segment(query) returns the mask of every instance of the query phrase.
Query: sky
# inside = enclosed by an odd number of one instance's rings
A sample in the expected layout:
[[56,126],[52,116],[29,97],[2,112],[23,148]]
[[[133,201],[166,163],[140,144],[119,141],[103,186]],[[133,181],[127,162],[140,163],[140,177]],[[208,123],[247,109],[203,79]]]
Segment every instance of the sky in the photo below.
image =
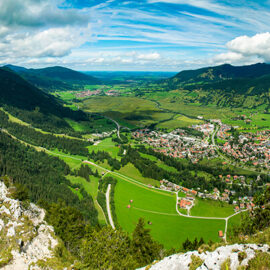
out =
[[17,0],[0,0],[0,65],[11,64],[34,68],[59,65],[79,70],[92,71],[112,70],[119,71],[177,71],[227,63],[234,65],[245,65],[260,62],[270,62],[270,0],[129,0]]

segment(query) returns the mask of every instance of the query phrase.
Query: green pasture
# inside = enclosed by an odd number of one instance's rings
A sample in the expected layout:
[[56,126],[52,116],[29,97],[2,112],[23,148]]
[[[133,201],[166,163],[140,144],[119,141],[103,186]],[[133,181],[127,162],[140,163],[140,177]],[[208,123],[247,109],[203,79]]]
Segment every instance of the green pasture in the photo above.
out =
[[156,106],[154,102],[147,100],[134,97],[115,97],[101,96],[99,97],[93,97],[83,101],[82,103],[83,107],[82,108],[88,111],[95,112],[104,112],[115,111],[123,113],[134,112],[148,111],[155,110]]
[[80,200],[84,197],[83,196],[80,192],[80,190],[76,190],[75,188],[69,187],[72,192],[77,195]]
[[241,222],[242,214],[243,213],[240,213],[232,217],[228,220],[228,231],[229,235],[232,230],[234,226],[239,226]]
[[[98,183],[99,179],[97,177],[91,176],[90,177],[90,182],[86,181],[84,178],[70,175],[69,175],[66,177],[71,183],[76,184],[81,184],[89,195],[93,198],[94,203],[95,207],[98,212],[98,219],[101,224],[106,224],[106,219],[101,208],[98,204],[96,198],[97,200],[98,188]],[[71,188],[73,192],[77,194],[80,199],[80,191],[78,190],[77,192],[76,190]]]
[[227,204],[229,203],[218,201],[210,200],[198,198],[196,198],[195,205],[190,211],[190,215],[194,216],[211,217],[227,217],[233,214],[234,214],[234,206]]
[[56,149],[52,151],[45,151],[49,154],[55,156],[61,159],[70,166],[71,170],[73,170],[79,168],[82,163],[83,160],[87,159],[87,158],[83,156],[73,155],[72,156],[61,152]]
[[133,178],[133,179],[145,184],[149,184],[153,186],[160,186],[160,185],[159,181],[155,180],[151,178],[149,178],[143,177],[139,171],[133,164],[129,163],[128,164],[121,168],[118,172],[122,174],[123,175]]
[[[154,190],[149,189],[126,182],[119,178],[115,191],[115,203],[117,219],[122,228],[126,231],[130,233],[133,231],[139,218],[143,217],[146,222],[151,221],[152,225],[146,225],[151,231],[153,238],[161,243],[168,249],[173,247],[178,248],[182,247],[182,242],[186,240],[187,237],[191,239],[203,237],[205,241],[211,240],[215,241],[219,241],[218,234],[219,229],[224,231],[225,221],[221,220],[215,220],[197,219],[182,217],[178,215],[175,209],[175,195],[160,193]],[[130,209],[126,206],[131,203],[129,202],[132,198],[133,202]]]
[[159,167],[171,172],[177,172],[177,169],[173,167],[167,165],[163,162],[154,156],[142,153],[139,154],[144,158],[148,159],[152,161],[155,161],[156,165],[159,166]]
[[95,151],[95,152],[99,151],[103,151],[107,152],[114,158],[120,159],[119,158],[118,154],[119,152],[119,147],[117,147],[115,142],[113,142],[111,137],[110,137],[101,141],[96,145],[92,145],[87,147],[89,150],[89,152]]
[[73,91],[58,91],[52,94],[56,95],[55,96],[60,98],[61,99],[65,101],[69,101],[76,98],[75,92]]
[[197,119],[186,117],[188,116],[180,115],[176,115],[173,119],[168,121],[162,122],[157,125],[157,128],[165,128],[173,130],[174,129],[181,127],[187,127],[192,125],[201,124],[204,122],[202,121]]
[[168,119],[172,117],[172,113],[165,112],[157,107],[156,103],[150,100],[143,99],[135,97],[126,97],[122,96],[116,97],[101,96],[97,97],[93,97],[83,101],[82,104],[82,109],[86,111],[102,113],[115,119],[121,120],[123,124],[128,123],[134,126],[143,126],[147,125]]

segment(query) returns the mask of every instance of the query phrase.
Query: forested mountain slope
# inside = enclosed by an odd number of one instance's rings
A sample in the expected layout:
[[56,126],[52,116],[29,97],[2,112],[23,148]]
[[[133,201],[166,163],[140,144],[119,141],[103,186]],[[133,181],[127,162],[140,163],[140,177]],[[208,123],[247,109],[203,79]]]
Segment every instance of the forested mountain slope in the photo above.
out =
[[234,66],[227,64],[219,66],[202,68],[195,70],[190,70],[182,71],[170,79],[164,80],[160,83],[165,90],[182,89],[191,91],[195,91],[194,97],[190,101],[206,105],[213,104],[221,106],[254,108],[262,105],[266,105],[266,110],[269,109],[270,69],[270,64],[258,64],[246,66]]
[[100,80],[92,76],[70,69],[59,66],[43,68],[41,69],[27,69],[23,67],[15,66],[11,65],[7,65],[4,67],[10,69],[20,75],[29,82],[37,87],[42,89],[48,92],[58,90],[75,90],[79,88],[83,85],[101,84]]
[[195,70],[188,70],[182,71],[177,74],[171,79],[176,83],[188,84],[191,83],[213,83],[222,81],[226,80],[243,79],[249,79],[261,77],[266,75],[270,75],[270,64],[259,64],[261,63],[247,66],[233,66],[229,64],[219,65],[221,66],[208,67]]
[[64,106],[54,97],[44,92],[32,85],[14,72],[10,70],[0,68],[0,106],[3,107],[14,115],[21,119],[38,127],[49,130],[57,129],[62,132],[71,128],[67,122],[62,118],[68,118],[76,120],[87,120],[88,118],[86,114],[81,111],[74,111]]

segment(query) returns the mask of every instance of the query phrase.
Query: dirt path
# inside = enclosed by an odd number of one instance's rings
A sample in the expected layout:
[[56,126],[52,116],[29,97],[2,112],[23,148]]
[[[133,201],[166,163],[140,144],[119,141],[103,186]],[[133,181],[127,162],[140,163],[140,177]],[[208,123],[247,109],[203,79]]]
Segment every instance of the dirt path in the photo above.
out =
[[110,196],[111,184],[109,184],[107,189],[106,196],[106,203],[107,211],[109,219],[109,222],[112,228],[115,229],[115,228],[113,220],[111,213],[110,204]]
[[[148,185],[142,183],[138,181],[126,176],[116,172],[113,172],[105,168],[90,161],[86,160],[82,161],[81,159],[68,155],[61,154],[57,153],[55,153],[47,149],[42,147],[38,147],[39,149],[57,156],[67,157],[75,160],[79,160],[85,163],[88,163],[101,169],[107,173],[105,174],[109,173],[113,175],[115,175],[126,181],[139,186],[146,189],[146,187],[149,191],[156,192],[160,193],[162,195],[169,196],[169,194],[159,192],[161,189],[153,187],[149,189]],[[224,220],[225,222],[224,239],[226,241],[227,234],[228,220],[232,217],[241,213],[248,210],[243,210],[224,218],[218,217],[211,217],[193,216],[182,214],[178,209],[178,205],[177,205],[179,197],[178,196],[178,192],[172,192],[176,194],[176,211],[178,215],[183,217],[190,218],[200,219],[217,220]],[[111,214],[110,207],[110,192],[111,186],[109,183],[108,188],[106,194],[106,202],[107,210],[109,218],[109,222],[114,230],[115,228]],[[16,139],[22,143],[26,144],[35,148],[37,148],[37,147],[18,139],[10,134],[14,139]],[[154,211],[145,210],[141,209],[137,209],[143,211],[148,211],[154,213]],[[172,193],[171,191],[167,191],[167,192]],[[5,132],[9,134],[8,132],[3,130]],[[161,214],[166,214],[164,213],[158,213]],[[169,213],[166,215],[170,215]]]

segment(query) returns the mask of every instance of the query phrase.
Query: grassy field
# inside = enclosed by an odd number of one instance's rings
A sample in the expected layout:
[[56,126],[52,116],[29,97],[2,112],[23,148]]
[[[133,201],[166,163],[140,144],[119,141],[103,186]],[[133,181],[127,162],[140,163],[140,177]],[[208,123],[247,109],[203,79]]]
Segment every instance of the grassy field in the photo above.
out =
[[69,187],[72,192],[77,195],[80,200],[84,197],[83,196],[80,192],[80,190],[77,190],[71,187]]
[[[119,178],[115,191],[115,201],[116,213],[118,221],[124,230],[130,233],[133,231],[139,218],[143,217],[146,222],[151,221],[152,225],[146,225],[147,228],[151,229],[151,233],[153,237],[167,248],[180,248],[187,237],[191,239],[203,237],[207,241],[211,239],[214,241],[219,241],[218,234],[218,230],[223,230],[224,232],[225,221],[221,220],[209,220],[186,218],[178,215],[175,209],[175,195],[168,194],[164,194],[126,182]],[[132,198],[133,202],[131,207],[129,210],[127,206]]]
[[96,129],[100,131],[106,131],[116,129],[116,128],[115,124],[111,121],[107,119],[104,118],[91,121],[81,121],[79,122],[66,118],[65,119],[68,123],[74,130],[74,131],[81,132],[87,132],[91,133],[95,132],[95,128]]
[[[71,183],[75,184],[81,184],[89,195],[91,195],[93,199],[96,210],[97,208],[98,214],[98,219],[101,224],[106,224],[106,219],[101,208],[98,204],[96,198],[97,198],[98,188],[98,178],[94,177],[95,176],[90,176],[90,182],[87,182],[84,178],[70,175],[68,175],[67,178]],[[73,192],[77,194],[80,199],[80,191],[76,191],[75,189],[72,189]]]
[[165,112],[157,107],[155,103],[149,100],[139,98],[135,97],[113,97],[102,96],[98,97],[94,97],[83,101],[80,105],[81,108],[86,111],[102,113],[115,119],[121,120],[124,126],[124,123],[128,123],[134,126],[142,126],[168,119],[172,117],[172,114]]
[[168,171],[173,172],[177,172],[177,169],[173,167],[167,165],[163,162],[154,156],[142,153],[139,154],[144,158],[146,158],[152,161],[155,161],[158,166]]
[[120,157],[118,156],[119,150],[119,148],[117,147],[115,142],[113,142],[111,137],[103,140],[99,143],[96,145],[92,145],[88,147],[87,147],[91,153],[91,151],[93,151],[97,152],[98,151],[105,151],[109,153],[113,158],[115,158],[119,159]]
[[180,115],[176,115],[172,120],[166,121],[161,123],[157,125],[157,128],[166,128],[172,130],[181,127],[187,127],[192,125],[201,124],[204,122],[202,121],[197,119],[186,117],[188,116]]
[[191,209],[191,211],[190,215],[194,216],[213,217],[226,217],[231,215],[234,214],[234,206],[228,204],[228,203],[211,200],[196,198],[195,206]]
[[233,226],[239,225],[241,221],[242,215],[242,213],[240,213],[232,217],[228,220],[228,230],[230,230],[234,227]]
[[118,172],[124,175],[132,178],[142,183],[146,184],[150,184],[154,186],[158,186],[160,185],[159,181],[149,178],[143,177],[139,171],[133,164],[129,163],[127,165],[121,168]]

